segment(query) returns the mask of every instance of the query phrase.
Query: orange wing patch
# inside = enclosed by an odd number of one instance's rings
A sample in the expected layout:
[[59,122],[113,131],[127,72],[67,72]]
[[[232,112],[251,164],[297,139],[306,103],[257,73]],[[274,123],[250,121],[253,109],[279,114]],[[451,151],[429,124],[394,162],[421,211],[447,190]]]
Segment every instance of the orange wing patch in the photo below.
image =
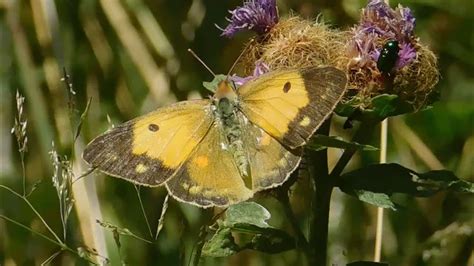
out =
[[211,128],[206,136],[186,162],[172,178],[165,183],[171,195],[179,200],[203,207],[218,206],[226,206],[243,201],[249,198],[254,194],[246,187],[235,162],[232,154],[223,144],[226,140],[221,127],[216,123]]

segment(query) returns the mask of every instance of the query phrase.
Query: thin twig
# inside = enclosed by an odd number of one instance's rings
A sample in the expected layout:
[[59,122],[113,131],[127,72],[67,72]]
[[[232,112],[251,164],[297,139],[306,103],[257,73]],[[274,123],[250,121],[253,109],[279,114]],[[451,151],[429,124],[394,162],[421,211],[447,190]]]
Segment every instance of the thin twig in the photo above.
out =
[[60,241],[57,241],[39,232],[33,230],[27,226],[19,222],[1,214],[0,213],[0,218],[1,218],[23,228],[28,231],[34,234],[39,236],[48,241],[59,246],[62,250],[65,250],[70,252],[82,258],[95,265],[97,265],[97,263],[84,257],[80,256],[78,252],[64,244]]
[[23,224],[4,215],[0,214],[0,218],[4,219],[21,227],[31,232],[32,233],[37,235],[43,238],[48,241],[57,245],[62,248],[67,249],[67,245],[66,247],[61,241],[58,241],[47,236],[39,232],[33,230],[27,226]]
[[[383,219],[384,209],[378,206],[377,211],[376,237],[374,255],[374,262],[380,262],[381,258],[382,239],[383,235]],[[387,163],[387,148],[388,126],[388,118],[383,120],[381,124],[380,141],[380,156],[379,163]]]
[[60,249],[60,250],[54,253],[44,261],[41,264],[41,266],[43,266],[51,264],[51,263],[63,250],[64,249]]
[[20,153],[20,158],[22,170],[22,174],[23,190],[23,196],[26,197],[26,170],[24,158],[24,153]]
[[[383,219],[384,209],[378,206],[377,211],[376,234],[374,256],[374,262],[380,262],[381,256],[382,241],[383,229]],[[381,122],[380,141],[380,154],[379,163],[386,163],[387,151],[388,124],[388,117]],[[389,0],[385,0],[385,4],[389,5]],[[393,81],[389,85],[393,86]]]
[[66,246],[58,236],[51,228],[43,218],[40,214],[34,207],[28,199],[20,194],[19,194],[10,188],[6,186],[2,185],[0,185],[0,189],[1,188],[5,189],[14,195],[22,199],[32,210],[42,222],[44,225],[48,230],[55,238],[61,247],[62,246]]
[[150,236],[152,239],[154,238],[148,218],[143,204],[140,192],[140,189],[138,185],[134,185],[137,195],[142,212],[143,215],[149,232]]
[[74,180],[72,181],[72,185],[74,185],[76,181],[78,181],[82,178],[90,174],[96,170],[98,168],[94,167],[89,167],[89,168]]

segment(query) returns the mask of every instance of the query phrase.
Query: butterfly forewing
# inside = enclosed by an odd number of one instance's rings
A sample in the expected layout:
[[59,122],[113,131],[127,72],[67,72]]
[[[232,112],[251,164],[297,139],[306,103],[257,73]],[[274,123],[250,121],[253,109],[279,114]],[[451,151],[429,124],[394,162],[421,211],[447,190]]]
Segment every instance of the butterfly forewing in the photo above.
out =
[[126,179],[138,184],[152,186],[158,186],[172,176],[206,135],[213,121],[209,100],[198,100],[177,103],[160,109],[120,125],[114,128],[93,140],[86,148],[82,157],[92,166],[110,175]]
[[347,80],[344,72],[332,67],[312,67],[300,69],[269,72],[239,88],[240,101],[241,109],[251,122],[256,124],[289,148],[294,148],[304,145],[309,138],[322,123],[331,113],[344,94]]

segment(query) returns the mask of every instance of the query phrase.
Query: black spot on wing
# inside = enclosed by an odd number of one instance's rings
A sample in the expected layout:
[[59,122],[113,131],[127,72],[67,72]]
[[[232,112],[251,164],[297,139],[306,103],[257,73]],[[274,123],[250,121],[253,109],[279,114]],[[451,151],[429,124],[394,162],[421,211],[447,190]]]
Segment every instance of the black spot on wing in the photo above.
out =
[[153,132],[155,132],[159,130],[159,126],[155,124],[151,123],[153,124],[149,124],[148,129]]
[[288,93],[291,88],[291,84],[288,80],[284,85],[283,87],[283,91],[284,93]]
[[[294,148],[303,145],[319,127],[332,112],[344,94],[347,81],[346,74],[342,71],[333,67],[310,67],[301,69],[300,73],[304,80],[304,85],[309,97],[309,104],[299,110],[297,117],[288,125],[290,130],[283,138],[283,142]],[[310,119],[308,125],[304,126],[300,124],[306,116]]]

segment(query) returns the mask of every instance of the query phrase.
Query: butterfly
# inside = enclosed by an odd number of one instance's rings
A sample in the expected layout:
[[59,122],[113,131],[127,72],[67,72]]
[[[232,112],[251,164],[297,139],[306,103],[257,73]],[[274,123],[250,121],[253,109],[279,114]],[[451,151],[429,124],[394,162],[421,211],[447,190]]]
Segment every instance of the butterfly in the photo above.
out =
[[218,84],[214,95],[208,99],[184,101],[160,108],[152,112],[117,126],[91,141],[84,150],[83,157],[91,166],[111,176],[122,178],[139,185],[152,186],[165,185],[168,191],[175,199],[202,207],[220,206],[225,207],[251,198],[256,192],[276,187],[284,183],[299,164],[302,156],[302,147],[331,113],[344,94],[347,81],[345,73],[333,67],[310,67],[306,68],[272,71],[258,77],[237,88],[227,78]]

